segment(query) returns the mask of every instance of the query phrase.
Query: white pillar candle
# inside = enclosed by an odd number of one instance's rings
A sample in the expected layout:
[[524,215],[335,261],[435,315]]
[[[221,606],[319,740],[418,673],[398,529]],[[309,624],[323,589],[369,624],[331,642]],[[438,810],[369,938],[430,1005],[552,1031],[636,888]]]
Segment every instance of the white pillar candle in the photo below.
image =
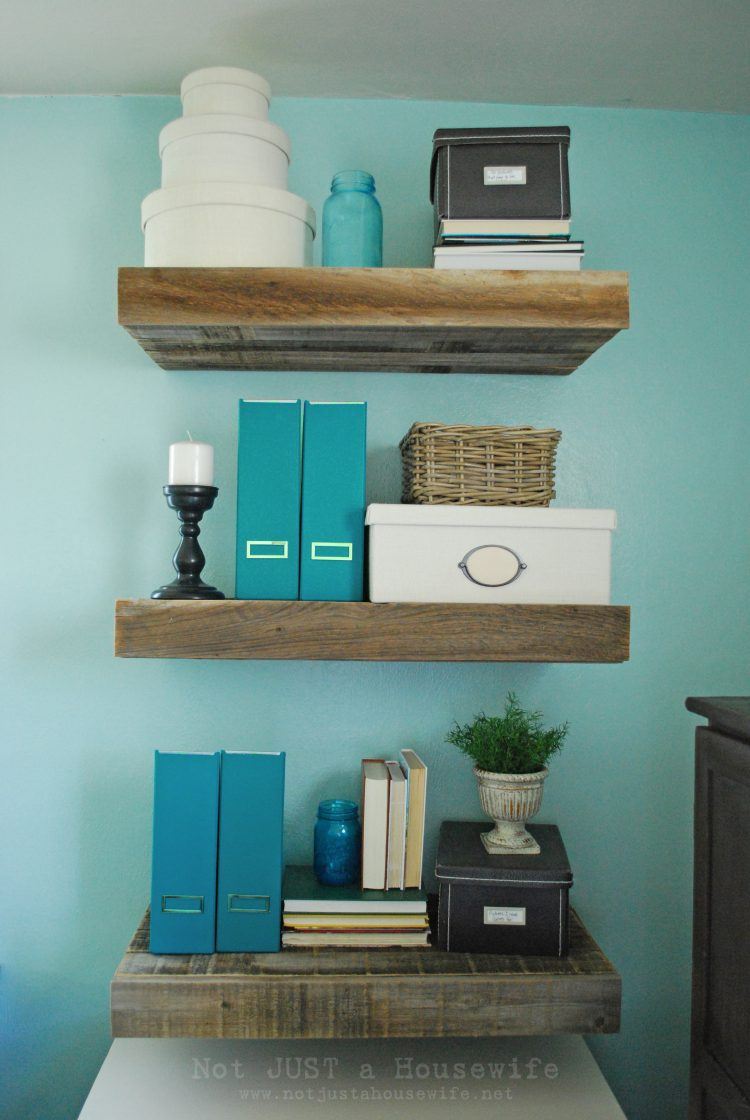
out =
[[214,450],[211,444],[190,440],[171,444],[169,450],[169,462],[168,485],[190,485],[213,486],[214,474]]

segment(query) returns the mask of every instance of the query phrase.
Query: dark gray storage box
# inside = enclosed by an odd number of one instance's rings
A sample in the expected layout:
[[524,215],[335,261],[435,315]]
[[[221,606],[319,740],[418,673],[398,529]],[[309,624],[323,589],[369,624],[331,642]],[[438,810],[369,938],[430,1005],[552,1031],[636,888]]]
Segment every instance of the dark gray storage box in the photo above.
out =
[[431,172],[430,198],[434,205],[436,227],[442,219],[566,220],[570,217],[568,162],[570,130],[567,126],[553,127],[466,129],[439,129],[434,133]]
[[437,942],[440,949],[451,951],[565,957],[569,947],[569,891],[572,884],[572,873],[559,830],[555,825],[527,825],[528,829],[540,844],[541,852],[537,855],[489,855],[481,842],[481,833],[491,829],[491,822],[444,821],[441,827],[436,864],[439,894]]

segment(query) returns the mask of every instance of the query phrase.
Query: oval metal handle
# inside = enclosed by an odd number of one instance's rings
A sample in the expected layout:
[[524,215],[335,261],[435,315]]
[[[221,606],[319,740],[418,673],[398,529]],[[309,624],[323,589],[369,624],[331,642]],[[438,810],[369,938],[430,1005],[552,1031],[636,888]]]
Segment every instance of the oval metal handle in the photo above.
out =
[[470,550],[459,563],[459,567],[470,581],[480,586],[489,587],[505,586],[515,581],[527,567],[514,551],[506,546],[494,545],[480,545]]

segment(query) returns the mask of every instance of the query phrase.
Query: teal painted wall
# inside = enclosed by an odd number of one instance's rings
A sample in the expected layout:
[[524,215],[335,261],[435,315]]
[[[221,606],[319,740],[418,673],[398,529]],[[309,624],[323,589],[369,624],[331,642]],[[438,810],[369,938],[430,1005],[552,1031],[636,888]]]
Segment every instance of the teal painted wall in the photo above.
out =
[[[570,720],[571,738],[548,783],[543,817],[561,824],[576,874],[575,902],[624,977],[623,1031],[594,1042],[594,1050],[631,1120],[676,1120],[684,1114],[688,1023],[693,719],[682,708],[686,694],[746,692],[748,659],[748,287],[750,118],[666,113],[395,102],[278,101],[272,115],[294,138],[291,186],[321,208],[332,172],[352,165],[374,170],[385,215],[385,263],[428,265],[431,227],[426,185],[431,136],[435,126],[570,123],[574,232],[586,239],[588,267],[631,271],[633,325],[569,378],[161,372],[115,324],[115,267],[141,263],[140,200],[158,184],[157,133],[179,111],[176,99],[62,99],[0,101],[0,185],[3,531],[2,814],[2,926],[0,987],[7,1071],[4,1116],[72,1119],[108,1047],[108,980],[146,902],[150,836],[152,751],[158,749],[283,748],[288,752],[288,851],[294,859],[308,856],[314,807],[321,795],[356,793],[358,759],[412,745],[430,761],[430,838],[445,815],[480,816],[468,762],[442,743],[451,721],[498,709],[509,687],[553,721]],[[558,504],[616,507],[621,521],[614,548],[614,601],[633,604],[633,659],[624,666],[470,666],[116,661],[112,656],[113,600],[146,594],[168,576],[176,525],[161,496],[168,444],[190,430],[216,446],[220,499],[203,524],[210,581],[232,590],[236,400],[243,395],[369,400],[369,498],[398,500],[398,441],[414,419],[560,426]]]

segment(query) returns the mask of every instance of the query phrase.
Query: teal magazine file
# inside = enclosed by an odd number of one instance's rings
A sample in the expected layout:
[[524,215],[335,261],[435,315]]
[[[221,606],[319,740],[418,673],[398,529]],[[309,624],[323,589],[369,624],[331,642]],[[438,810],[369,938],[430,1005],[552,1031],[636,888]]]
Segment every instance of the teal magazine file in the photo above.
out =
[[358,601],[363,600],[366,449],[366,403],[323,403],[306,401],[304,415],[301,555],[300,572],[300,599],[307,600]]
[[150,926],[150,952],[162,954],[179,954],[212,953],[215,948],[215,915],[220,769],[220,754],[174,753],[155,751],[152,873]]
[[296,600],[299,596],[299,534],[300,530],[302,401],[268,401],[240,400],[239,406],[236,574],[236,598],[242,599]]
[[275,952],[280,950],[281,894],[283,867],[283,826],[285,753],[267,753],[222,752],[216,946],[218,952]]

